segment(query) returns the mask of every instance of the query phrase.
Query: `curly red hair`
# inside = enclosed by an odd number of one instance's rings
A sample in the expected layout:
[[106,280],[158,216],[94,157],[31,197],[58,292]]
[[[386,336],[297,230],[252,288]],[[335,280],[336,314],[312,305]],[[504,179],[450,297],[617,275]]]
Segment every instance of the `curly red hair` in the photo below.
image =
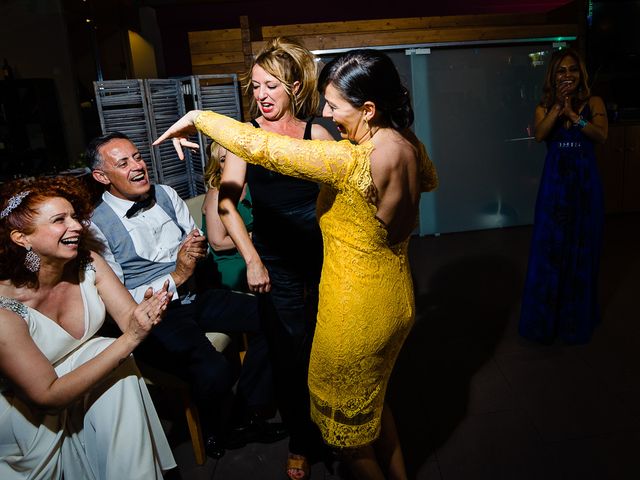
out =
[[[5,212],[11,199],[17,195],[28,191],[29,193],[0,220],[0,261],[4,267],[0,273],[0,279],[4,280],[9,279],[17,288],[26,285],[30,287],[37,287],[37,275],[26,269],[24,265],[26,249],[11,240],[11,232],[17,230],[28,234],[33,231],[33,220],[37,212],[37,207],[49,198],[60,197],[69,201],[73,207],[78,220],[85,228],[89,225],[93,207],[88,190],[82,180],[72,177],[41,177],[27,180],[21,179],[12,181],[2,185],[0,197],[0,211]],[[78,266],[89,261],[90,253],[83,240],[85,235],[82,235],[76,260]]]

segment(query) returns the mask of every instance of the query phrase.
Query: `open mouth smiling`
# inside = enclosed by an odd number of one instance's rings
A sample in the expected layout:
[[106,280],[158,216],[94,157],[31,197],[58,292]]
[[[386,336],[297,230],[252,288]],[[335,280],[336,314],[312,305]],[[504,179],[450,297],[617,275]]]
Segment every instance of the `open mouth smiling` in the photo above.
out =
[[64,245],[78,245],[79,243],[80,238],[79,236],[75,236],[73,237],[63,238],[60,242]]
[[146,176],[144,172],[141,172],[131,177],[131,181],[134,182],[138,182],[143,180],[147,177]]

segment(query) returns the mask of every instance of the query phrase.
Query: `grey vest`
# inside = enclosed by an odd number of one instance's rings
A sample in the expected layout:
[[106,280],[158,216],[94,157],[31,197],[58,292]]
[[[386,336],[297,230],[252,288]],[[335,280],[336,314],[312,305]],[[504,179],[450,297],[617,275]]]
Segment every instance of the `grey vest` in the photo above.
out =
[[[134,244],[120,218],[106,202],[101,201],[94,211],[92,218],[93,223],[99,228],[105,237],[117,263],[121,266],[124,277],[124,283],[127,289],[131,290],[143,285],[149,284],[158,277],[171,273],[175,270],[175,262],[156,262],[139,257],[136,252]],[[183,240],[187,233],[177,221],[175,209],[170,198],[163,188],[157,186],[155,189],[156,201],[157,206],[161,207],[180,229],[182,233]]]

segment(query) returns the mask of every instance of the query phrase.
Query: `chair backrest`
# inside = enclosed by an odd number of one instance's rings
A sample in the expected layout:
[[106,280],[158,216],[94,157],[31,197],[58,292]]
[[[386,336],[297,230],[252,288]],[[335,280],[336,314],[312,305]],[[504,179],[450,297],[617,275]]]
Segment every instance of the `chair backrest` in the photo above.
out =
[[205,194],[200,194],[200,195],[190,198],[185,201],[189,209],[189,211],[199,229],[202,229],[202,206],[205,198]]

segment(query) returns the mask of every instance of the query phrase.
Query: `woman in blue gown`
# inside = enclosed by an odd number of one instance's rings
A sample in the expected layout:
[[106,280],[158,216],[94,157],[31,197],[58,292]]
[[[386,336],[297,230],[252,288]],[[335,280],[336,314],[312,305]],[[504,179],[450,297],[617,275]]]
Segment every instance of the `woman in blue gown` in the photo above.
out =
[[523,337],[543,343],[552,343],[557,337],[570,345],[589,342],[594,328],[600,321],[598,298],[598,278],[604,214],[602,188],[595,157],[595,143],[602,143],[607,139],[608,125],[605,106],[601,98],[590,95],[585,63],[574,49],[563,49],[554,53],[550,59],[543,89],[543,97],[535,112],[535,138],[538,142],[546,140],[547,154],[538,192],[527,274],[522,302],[519,331]]

